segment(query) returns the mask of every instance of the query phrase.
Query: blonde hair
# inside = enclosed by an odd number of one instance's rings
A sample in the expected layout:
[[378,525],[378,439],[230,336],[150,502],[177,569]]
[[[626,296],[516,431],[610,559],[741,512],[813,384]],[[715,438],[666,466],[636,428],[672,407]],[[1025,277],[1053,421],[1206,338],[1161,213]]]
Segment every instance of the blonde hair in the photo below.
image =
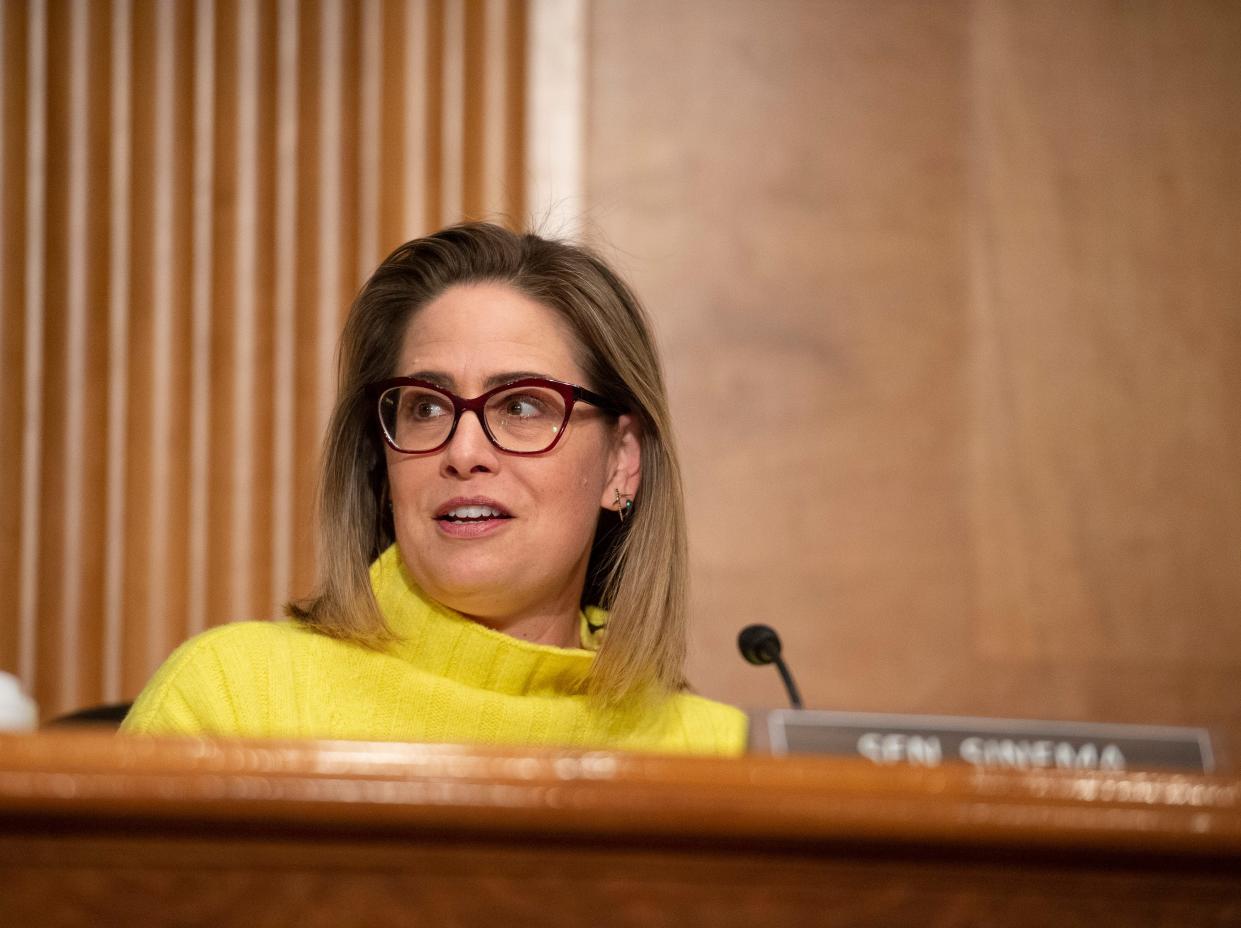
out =
[[504,283],[561,314],[574,331],[589,386],[635,417],[641,429],[641,482],[630,517],[622,522],[602,509],[590,557],[583,601],[609,610],[608,628],[587,683],[589,693],[605,702],[616,702],[650,688],[667,693],[684,687],[688,567],[684,507],[663,376],[645,312],[631,290],[598,256],[579,246],[516,233],[484,222],[453,227],[399,246],[375,271],[354,300],[340,343],[338,395],[326,435],[319,503],[320,577],[316,595],[301,603],[290,603],[286,611],[325,634],[378,647],[392,636],[372,594],[368,564],[395,539],[387,501],[386,465],[375,414],[365,398],[368,384],[394,375],[405,330],[412,315],[451,286],[485,281]]

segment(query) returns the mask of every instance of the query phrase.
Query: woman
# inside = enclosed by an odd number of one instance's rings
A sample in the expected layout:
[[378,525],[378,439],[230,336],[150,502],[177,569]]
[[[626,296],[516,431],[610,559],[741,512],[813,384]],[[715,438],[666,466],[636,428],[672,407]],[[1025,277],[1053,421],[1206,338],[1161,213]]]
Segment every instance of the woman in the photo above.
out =
[[316,597],[289,607],[289,621],[238,623],[215,628],[187,642],[157,671],[123,725],[124,731],[565,745],[726,754],[743,750],[746,720],[739,710],[689,694],[684,685],[686,556],[683,506],[662,378],[644,312],[626,286],[601,260],[581,248],[472,223],[407,243],[382,263],[355,300],[341,342],[339,395],[327,435],[320,509],[322,576]]

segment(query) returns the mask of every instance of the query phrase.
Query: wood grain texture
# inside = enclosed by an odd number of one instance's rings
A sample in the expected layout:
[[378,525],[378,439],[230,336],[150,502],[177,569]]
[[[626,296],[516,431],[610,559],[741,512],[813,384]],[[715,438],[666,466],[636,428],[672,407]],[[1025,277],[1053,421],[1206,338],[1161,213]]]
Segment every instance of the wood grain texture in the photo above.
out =
[[[976,175],[971,264],[975,284],[973,345],[976,539],[979,585],[978,644],[986,655],[1000,658],[1187,662],[1206,657],[1203,646],[1237,664],[1241,656],[1241,629],[1232,619],[1241,600],[1241,420],[1234,411],[1241,394],[1241,274],[1231,253],[1241,239],[1241,126],[1227,116],[1241,108],[1241,67],[1234,52],[1241,35],[1241,17],[1218,5],[1153,4],[1134,11],[1103,6],[1082,17],[1065,5],[979,6],[974,60]],[[1061,25],[1066,14],[1077,22],[1067,37]]]
[[1234,780],[1165,775],[975,774],[963,768],[875,768],[860,762],[762,758],[719,760],[553,751],[525,752],[361,743],[163,741],[74,734],[0,738],[0,915],[14,923],[73,925],[123,918],[148,924],[336,924],[361,918],[369,925],[408,924],[817,924],[867,925],[1096,924],[1101,920],[1136,925],[1229,924],[1241,907],[1241,784]]
[[1210,725],[1223,743],[1241,738],[1241,570],[1241,316],[1241,272],[1232,256],[1241,242],[1241,12],[1220,3],[879,2],[662,4],[625,0],[591,7],[588,190],[594,239],[626,269],[650,307],[663,343],[687,473],[697,630],[691,677],[704,693],[755,706],[784,702],[775,672],[748,667],[735,656],[735,633],[750,621],[779,627],[808,703],[818,707]]
[[[0,5],[0,302],[0,571],[0,668],[20,674],[48,717],[81,705],[134,697],[157,664],[188,635],[224,621],[274,616],[287,598],[310,592],[316,566],[311,524],[319,442],[335,390],[334,352],[344,313],[367,272],[398,243],[467,216],[443,211],[445,203],[468,203],[471,215],[522,216],[522,108],[525,4],[519,0],[479,4],[456,33],[444,27],[445,0],[292,3],[285,0],[6,2]],[[445,60],[460,63],[459,105],[473,114],[468,134],[447,144],[439,125]],[[452,158],[456,190],[445,191],[444,159]],[[485,154],[473,161],[459,157],[463,140]]]
[[1229,875],[1078,870],[1066,862],[1026,873],[1017,867],[948,861],[938,864],[878,860],[843,853],[826,860],[797,852],[771,856],[740,851],[724,855],[660,846],[614,850],[579,844],[505,843],[356,842],[332,838],[297,844],[250,837],[242,840],[79,842],[32,839],[0,844],[0,861],[9,891],[0,909],[14,921],[53,926],[91,926],[107,918],[153,925],[287,926],[291,919],[308,926],[509,925],[749,926],[754,925],[922,926],[931,918],[946,928],[983,925],[1035,928],[1051,923],[1079,928],[1106,923],[1140,926],[1235,926],[1235,888]]

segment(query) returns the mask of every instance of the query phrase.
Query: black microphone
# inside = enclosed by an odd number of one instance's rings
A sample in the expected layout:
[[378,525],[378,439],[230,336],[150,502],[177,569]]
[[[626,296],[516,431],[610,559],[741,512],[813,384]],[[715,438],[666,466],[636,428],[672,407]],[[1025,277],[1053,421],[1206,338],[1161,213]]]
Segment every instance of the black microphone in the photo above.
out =
[[801,697],[789,671],[781,656],[781,644],[778,634],[768,626],[760,624],[753,624],[743,628],[738,637],[738,646],[743,657],[752,664],[761,665],[775,663],[788,693],[791,705],[795,709],[803,708]]

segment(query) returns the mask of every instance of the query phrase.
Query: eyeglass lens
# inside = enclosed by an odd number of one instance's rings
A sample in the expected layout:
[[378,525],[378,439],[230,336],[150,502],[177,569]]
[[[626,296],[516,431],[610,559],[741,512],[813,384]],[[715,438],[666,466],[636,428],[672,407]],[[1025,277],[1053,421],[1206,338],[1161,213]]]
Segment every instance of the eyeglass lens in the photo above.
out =
[[[566,419],[565,399],[555,390],[543,387],[527,385],[500,392],[490,397],[483,408],[486,424],[496,444],[504,450],[530,453],[544,450],[553,444]],[[452,429],[455,409],[451,398],[439,392],[418,386],[392,387],[381,395],[379,401],[380,417],[388,437],[397,448],[408,453],[428,452],[444,443]]]

